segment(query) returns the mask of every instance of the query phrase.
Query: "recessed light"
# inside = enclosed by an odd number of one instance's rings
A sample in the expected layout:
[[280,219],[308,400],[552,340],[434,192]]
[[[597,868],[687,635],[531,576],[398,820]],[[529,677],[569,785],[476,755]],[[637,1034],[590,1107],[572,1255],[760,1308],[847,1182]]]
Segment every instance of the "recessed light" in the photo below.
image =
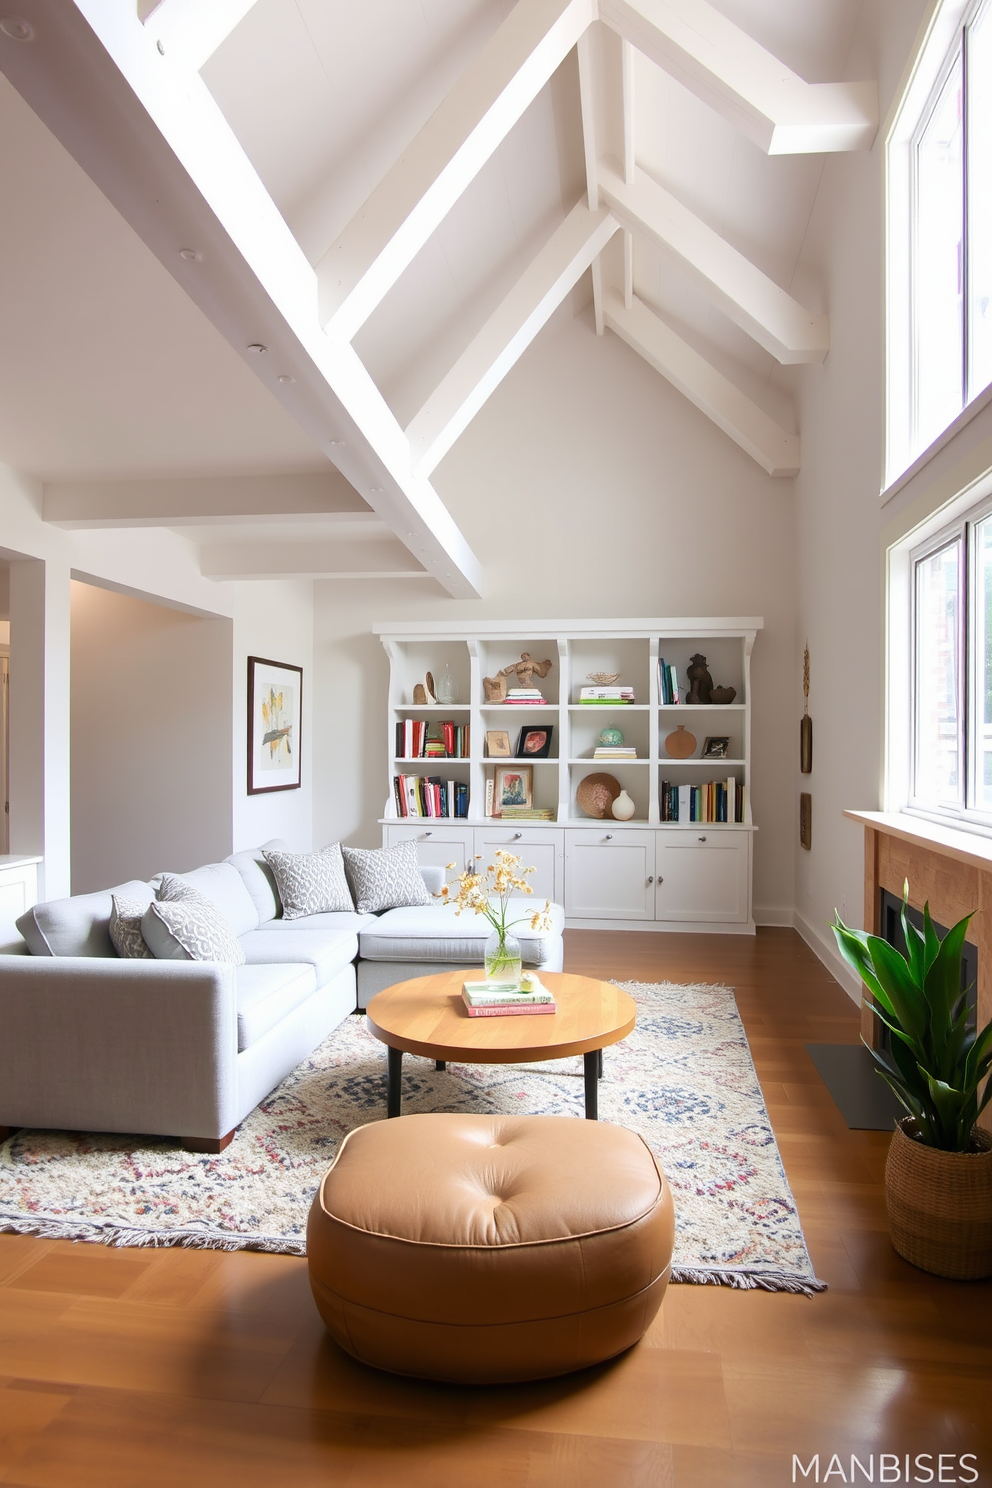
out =
[[203,259],[203,255],[199,250],[192,248],[183,248],[180,252],[180,257],[188,262],[201,262]]
[[0,31],[9,39],[20,42],[32,42],[35,38],[35,32],[32,26],[25,20],[18,17],[6,16],[0,19]]
[[277,379],[280,384],[293,384],[297,380],[291,374],[280,374]]
[[255,354],[262,354],[267,353],[268,347],[262,343],[251,343],[247,345],[246,350]]

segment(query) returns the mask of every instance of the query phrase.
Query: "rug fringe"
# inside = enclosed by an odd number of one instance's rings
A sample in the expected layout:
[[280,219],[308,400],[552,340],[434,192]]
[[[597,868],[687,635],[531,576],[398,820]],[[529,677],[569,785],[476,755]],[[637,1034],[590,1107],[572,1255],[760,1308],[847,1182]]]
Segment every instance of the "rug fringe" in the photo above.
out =
[[114,1247],[157,1248],[177,1247],[228,1251],[253,1250],[304,1257],[306,1253],[306,1242],[278,1236],[236,1236],[201,1230],[186,1230],[164,1231],[118,1226],[104,1226],[83,1222],[66,1222],[0,1217],[0,1233],[13,1233],[33,1236],[38,1238],[96,1243]]
[[758,1289],[771,1292],[785,1292],[810,1296],[828,1290],[828,1284],[814,1277],[808,1278],[782,1272],[755,1272],[721,1269],[682,1267],[675,1265],[671,1269],[670,1281],[677,1283],[726,1286],[737,1289]]

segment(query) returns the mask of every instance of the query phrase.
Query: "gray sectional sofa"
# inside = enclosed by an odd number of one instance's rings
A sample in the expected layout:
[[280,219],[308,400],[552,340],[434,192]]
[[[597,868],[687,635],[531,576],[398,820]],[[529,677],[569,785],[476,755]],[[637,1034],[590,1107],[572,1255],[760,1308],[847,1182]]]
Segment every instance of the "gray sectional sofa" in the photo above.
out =
[[[460,965],[479,966],[489,926],[484,917],[457,915],[444,903],[392,909],[377,915],[338,912],[285,920],[272,874],[259,847],[178,876],[209,898],[234,930],[246,957],[244,966],[207,961],[119,959],[109,936],[112,893],[146,906],[154,899],[156,882],[131,881],[112,890],[36,905],[17,922],[25,944],[0,959],[0,1128],[29,1127],[176,1136],[191,1150],[221,1151],[242,1119],[345,1018],[386,985]],[[540,933],[518,928],[526,965],[545,970],[561,969],[563,911],[554,905],[552,929]],[[421,869],[428,889],[436,893],[444,879],[442,869]],[[286,851],[285,843],[272,841],[265,848]]]

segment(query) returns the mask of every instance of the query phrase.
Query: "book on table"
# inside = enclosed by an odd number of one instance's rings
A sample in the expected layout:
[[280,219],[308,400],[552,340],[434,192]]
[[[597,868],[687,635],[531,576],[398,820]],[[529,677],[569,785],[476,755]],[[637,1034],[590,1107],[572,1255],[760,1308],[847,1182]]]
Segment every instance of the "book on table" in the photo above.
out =
[[500,985],[491,982],[470,980],[463,983],[462,996],[469,1017],[488,1016],[503,1016],[519,1014],[553,1014],[558,1010],[553,996],[533,974],[525,974],[524,983]]

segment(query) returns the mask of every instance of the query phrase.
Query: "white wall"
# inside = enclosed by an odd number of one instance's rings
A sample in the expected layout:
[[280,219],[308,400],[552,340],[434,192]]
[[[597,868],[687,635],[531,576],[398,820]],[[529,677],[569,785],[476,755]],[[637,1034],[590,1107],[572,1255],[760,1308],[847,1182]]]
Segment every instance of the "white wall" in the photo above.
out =
[[[45,853],[41,890],[48,898],[68,893],[70,876],[69,729],[70,582],[75,577],[200,616],[219,617],[231,624],[230,723],[222,738],[207,745],[224,757],[225,811],[230,814],[230,846],[237,849],[277,835],[304,849],[310,845],[312,822],[312,756],[308,681],[312,674],[312,607],[310,582],[214,583],[200,576],[194,546],[170,532],[155,529],[65,532],[41,521],[41,483],[0,465],[0,557],[11,564],[11,851]],[[247,796],[247,658],[251,653],[304,666],[303,788],[270,796]]]
[[72,893],[95,891],[131,878],[147,878],[164,868],[180,871],[226,856],[231,850],[232,621],[197,616],[76,581],[71,590],[70,753],[71,881]]
[[[809,790],[813,798],[813,846],[810,852],[795,848],[797,926],[854,995],[860,994],[837,956],[828,927],[836,907],[851,924],[863,925],[863,832],[841,814],[845,808],[877,809],[881,803],[882,677],[882,582],[880,489],[883,445],[883,146],[881,133],[870,153],[827,157],[798,276],[824,286],[831,327],[831,352],[822,367],[805,369],[799,381],[803,459],[796,485],[798,592],[797,646],[808,636],[811,658],[810,713],[814,721],[814,768],[811,776],[800,776],[795,752],[790,764],[798,790]],[[888,110],[913,44],[927,0],[878,0],[865,6],[847,70],[847,77],[878,76],[882,117]],[[794,708],[801,713],[802,697],[797,678]]]
[[766,627],[757,639],[753,659],[754,736],[755,904],[760,918],[791,923],[794,804],[789,787],[797,724],[791,684],[795,669],[796,610],[792,481],[771,479],[616,337],[596,338],[589,316],[574,321],[566,310],[557,315],[499,388],[436,473],[437,488],[486,568],[486,595],[477,602],[453,602],[415,581],[373,585],[325,582],[315,585],[315,674],[319,691],[317,727],[321,767],[315,786],[315,840],[377,844],[386,789],[386,658],[369,629],[375,620],[431,618],[764,615]]

